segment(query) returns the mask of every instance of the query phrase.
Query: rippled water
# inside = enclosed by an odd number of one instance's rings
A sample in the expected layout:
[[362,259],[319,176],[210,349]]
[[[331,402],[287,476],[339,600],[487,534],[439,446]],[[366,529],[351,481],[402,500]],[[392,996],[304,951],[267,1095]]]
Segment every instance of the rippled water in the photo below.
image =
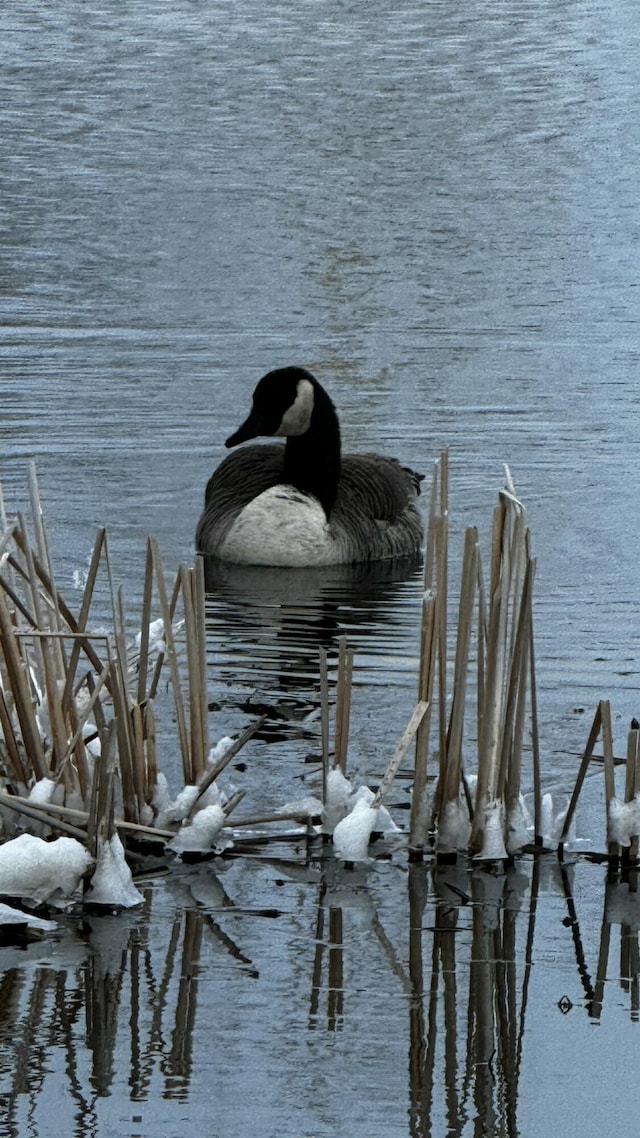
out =
[[[6,0],[0,9],[0,471],[9,510],[26,503],[27,459],[35,458],[59,567],[57,584],[74,599],[74,574],[85,567],[98,525],[106,525],[116,572],[134,601],[140,593],[145,535],[156,534],[169,567],[193,557],[193,535],[207,476],[222,456],[222,441],[245,416],[254,382],[270,367],[298,361],[315,371],[336,399],[348,448],[384,450],[427,472],[443,445],[450,448],[454,564],[467,523],[487,529],[505,461],[528,508],[537,559],[536,637],[543,754],[548,777],[570,786],[591,710],[600,696],[612,698],[618,745],[638,704],[637,596],[639,467],[634,426],[638,412],[639,25],[632,0],[490,0],[466,5],[304,0],[293,6],[164,0],[111,5],[95,0]],[[359,768],[378,775],[414,701],[420,576],[409,572],[396,582],[297,581],[282,606],[268,578],[219,582],[208,609],[212,731],[237,727],[258,704],[305,713],[317,699],[314,654],[347,630],[357,649],[352,745]],[[367,1110],[327,1110],[330,1076],[321,1066],[336,1037],[309,1033],[306,1017],[282,993],[275,1009],[264,984],[252,980],[239,998],[232,1045],[251,1062],[247,1025],[265,1007],[279,1034],[273,1063],[260,1082],[263,1119],[254,1134],[335,1133],[346,1116],[352,1136],[371,1132]],[[353,1101],[387,1097],[381,1117],[389,1134],[407,1134],[406,1104],[394,1080],[406,1076],[406,1042],[390,1023],[388,1049],[375,1050],[370,1002],[349,1021],[351,1046],[363,1056]],[[161,1114],[135,1123],[132,1087],[119,1081],[107,1133],[157,1133],[203,1116],[210,1086],[199,1045],[178,1124]],[[525,1048],[520,1085],[526,1133],[549,1133],[529,1102],[539,1078],[572,1096],[602,1056],[590,1043],[581,1053],[581,1072],[565,1082]],[[276,746],[256,744],[256,764],[286,786],[295,775],[299,738],[289,729],[278,766]],[[553,1040],[569,1067],[576,1040],[571,1016],[554,1020]],[[247,1111],[235,1098],[217,1129],[222,1135],[249,1127]],[[213,1059],[219,1081],[230,1077],[229,1028]],[[389,974],[383,970],[367,992],[390,1004]],[[217,976],[207,972],[200,989],[218,1007]],[[318,1074],[300,1077],[301,1055],[318,1062]],[[553,961],[552,922],[539,973]],[[576,1134],[602,1133],[586,1114]],[[67,943],[50,967],[66,969]],[[280,941],[261,939],[275,962]],[[414,1116],[412,1134],[429,1132]]]

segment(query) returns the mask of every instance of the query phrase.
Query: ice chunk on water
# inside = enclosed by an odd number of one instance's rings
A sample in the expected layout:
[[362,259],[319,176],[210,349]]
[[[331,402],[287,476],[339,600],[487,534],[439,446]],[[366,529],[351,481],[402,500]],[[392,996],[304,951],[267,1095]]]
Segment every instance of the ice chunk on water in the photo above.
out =
[[68,898],[75,892],[80,880],[93,862],[85,847],[74,838],[62,837],[50,842],[29,834],[23,834],[0,846],[0,894],[31,899],[40,902],[48,901],[60,895]]

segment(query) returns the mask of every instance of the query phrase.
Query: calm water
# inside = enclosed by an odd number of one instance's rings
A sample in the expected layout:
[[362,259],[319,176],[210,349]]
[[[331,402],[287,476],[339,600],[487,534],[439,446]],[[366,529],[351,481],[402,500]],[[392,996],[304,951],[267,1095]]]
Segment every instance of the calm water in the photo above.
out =
[[[538,558],[536,632],[543,751],[548,783],[569,787],[595,702],[612,698],[618,751],[638,702],[637,582],[640,467],[637,458],[640,121],[637,85],[640,33],[633,0],[472,0],[466,5],[303,0],[296,5],[145,0],[128,3],[6,0],[0,9],[0,470],[9,511],[25,505],[28,459],[36,459],[63,591],[72,599],[99,525],[107,526],[113,563],[133,603],[140,592],[145,535],[157,535],[168,567],[190,560],[204,485],[262,372],[293,361],[314,369],[337,401],[347,447],[382,449],[427,472],[443,445],[451,451],[454,562],[465,524],[477,523],[486,534],[505,461],[526,504]],[[347,885],[344,951],[342,1027],[308,1011],[315,950],[330,937],[316,917],[320,884],[311,872],[280,888],[279,871],[244,862],[222,871],[235,905],[284,907],[287,919],[251,918],[245,938],[223,928],[260,974],[215,941],[202,951],[196,1019],[174,1029],[149,1025],[148,1081],[127,1073],[140,1058],[126,1012],[114,1017],[113,1074],[92,1075],[91,1040],[81,1030],[102,948],[72,930],[57,948],[19,958],[9,983],[20,1031],[5,1053],[1,1093],[9,1095],[16,1065],[29,1062],[30,1091],[15,1096],[12,1133],[60,1133],[56,1111],[65,1106],[76,1134],[172,1134],[211,1117],[213,1088],[221,1110],[211,1134],[314,1135],[372,1133],[417,1134],[440,1133],[546,1134],[562,1103],[565,1134],[601,1135],[616,1102],[638,1107],[638,1092],[621,1084],[594,1100],[582,1092],[612,1063],[618,1077],[637,1030],[612,952],[604,1020],[557,1011],[559,997],[585,998],[567,943],[557,880],[541,892],[524,1046],[493,1124],[471,1093],[464,1123],[441,1098],[461,1085],[452,1057],[436,1051],[432,1094],[409,1074],[424,1054],[401,970],[408,967],[407,873],[398,863]],[[408,571],[398,582],[223,580],[209,606],[213,735],[244,724],[258,703],[305,714],[317,701],[316,651],[347,630],[358,651],[353,718],[353,759],[364,774],[379,774],[414,702],[420,578]],[[148,1018],[161,1003],[167,926],[199,911],[175,883],[150,889],[150,914],[99,923],[116,955],[132,952],[119,989],[125,1009],[149,943],[155,955],[141,1000]],[[307,781],[299,757],[318,740],[288,728],[281,743],[256,742],[252,769],[264,772],[266,797]],[[604,901],[599,886],[587,907],[588,937],[597,945]],[[47,1038],[29,1044],[40,1001],[51,1010]],[[433,934],[424,930],[424,990],[433,964]],[[359,969],[363,935],[380,957]],[[386,928],[397,959],[381,948],[378,921]],[[246,1094],[247,1067],[257,1090],[253,1106]]]

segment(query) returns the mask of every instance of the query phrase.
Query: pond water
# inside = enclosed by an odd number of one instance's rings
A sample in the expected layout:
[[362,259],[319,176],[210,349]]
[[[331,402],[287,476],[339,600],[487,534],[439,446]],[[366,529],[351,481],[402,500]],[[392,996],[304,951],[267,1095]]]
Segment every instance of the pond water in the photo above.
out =
[[[296,5],[153,0],[113,5],[100,0],[6,0],[0,9],[0,218],[0,470],[8,511],[26,507],[28,460],[35,458],[62,590],[72,604],[99,525],[107,527],[112,561],[133,610],[140,596],[146,535],[158,537],[167,567],[190,561],[204,485],[265,370],[295,361],[314,371],[336,400],[348,449],[381,449],[427,473],[443,446],[450,454],[453,579],[466,524],[487,533],[505,462],[526,505],[537,559],[535,621],[544,784],[568,791],[598,698],[611,698],[618,753],[639,703],[636,616],[640,466],[637,459],[640,118],[637,112],[640,29],[632,0],[470,0],[463,9],[444,2],[301,0]],[[283,851],[278,861],[245,858],[148,882],[145,912],[69,923],[61,941],[0,959],[4,1030],[0,1060],[1,1134],[173,1135],[194,1123],[215,1135],[549,1134],[560,1116],[565,1135],[599,1135],[637,1115],[640,1093],[625,1064],[637,1032],[637,924],[632,895],[620,897],[594,865],[576,865],[569,888],[554,864],[534,876],[526,859],[507,879],[461,874],[451,895],[427,872],[410,874],[403,854],[344,879],[321,851]],[[212,736],[242,727],[263,706],[283,728],[251,744],[249,763],[262,802],[294,796],[314,778],[304,754],[317,749],[317,730],[299,725],[318,700],[317,651],[347,633],[357,652],[350,761],[363,778],[378,778],[415,702],[421,584],[419,568],[407,566],[395,578],[237,574],[214,583],[207,608]],[[486,992],[497,976],[505,1013],[499,1022]]]

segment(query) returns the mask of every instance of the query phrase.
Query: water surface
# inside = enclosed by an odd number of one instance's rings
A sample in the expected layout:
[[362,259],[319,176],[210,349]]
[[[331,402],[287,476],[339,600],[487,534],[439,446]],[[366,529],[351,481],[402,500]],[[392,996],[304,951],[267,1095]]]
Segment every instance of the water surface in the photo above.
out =
[[[444,445],[450,450],[454,566],[467,523],[487,532],[505,461],[528,508],[537,556],[536,638],[543,755],[547,780],[568,789],[596,701],[612,698],[618,751],[638,706],[637,587],[638,233],[640,31],[632,0],[490,0],[466,5],[308,0],[292,5],[148,0],[113,7],[98,0],[6,0],[0,12],[0,354],[0,469],[9,510],[26,505],[27,461],[35,457],[58,565],[58,585],[72,602],[99,524],[107,527],[115,571],[136,609],[147,533],[158,537],[168,568],[189,560],[205,483],[229,433],[245,417],[252,387],[268,368],[294,362],[311,367],[335,398],[348,448],[385,450],[426,473]],[[15,984],[61,994],[48,1032],[54,1042],[76,1032],[75,1052],[46,1048],[51,1079],[32,1061],[41,1095],[13,1097],[12,1133],[59,1133],[58,1110],[64,1100],[76,1133],[178,1134],[187,1123],[210,1120],[214,1070],[218,1133],[288,1134],[371,1133],[371,1111],[388,1134],[429,1133],[426,1090],[408,1080],[411,1001],[386,956],[361,978],[355,953],[344,977],[344,1031],[307,1012],[318,886],[305,877],[287,889],[298,926],[257,919],[240,953],[265,957],[258,980],[224,952],[216,965],[206,959],[187,1064],[182,1025],[173,1045],[157,1042],[144,1093],[129,1069],[130,1034],[118,1017],[112,1075],[96,1075],[79,1026],[85,1013],[74,968],[86,979],[94,950],[69,936],[50,960],[12,963]],[[418,572],[366,588],[307,578],[283,605],[266,581],[221,583],[209,602],[212,733],[242,726],[258,703],[309,712],[317,702],[316,649],[348,632],[357,649],[352,735],[354,763],[366,777],[378,776],[413,706],[421,581]],[[583,1091],[615,1063],[617,1080],[638,1028],[620,991],[597,1029],[583,1016],[558,1012],[557,999],[578,988],[574,967],[555,951],[565,934],[554,884],[538,924],[527,1023],[536,1020],[497,1133],[546,1134],[561,1109],[566,1134],[599,1135],[638,1091],[619,1084],[586,1101]],[[256,741],[252,761],[268,796],[309,782],[302,756],[318,742],[295,718],[283,742]],[[373,953],[382,952],[370,931],[383,892],[393,930],[409,928],[405,869],[365,875],[356,892]],[[169,887],[152,891],[152,921],[136,915],[113,924],[113,937],[160,936],[167,920],[185,921],[189,905]],[[243,905],[253,880],[263,896],[283,890],[245,862],[230,869]],[[469,1100],[464,1123],[441,1105],[434,1132],[471,1133],[483,1103]],[[444,1054],[435,1067],[439,1094],[460,1086]],[[599,886],[588,929],[601,927]],[[35,996],[24,1045],[40,1006]],[[394,941],[403,968],[409,948]],[[258,1108],[245,1089],[255,1081]]]

